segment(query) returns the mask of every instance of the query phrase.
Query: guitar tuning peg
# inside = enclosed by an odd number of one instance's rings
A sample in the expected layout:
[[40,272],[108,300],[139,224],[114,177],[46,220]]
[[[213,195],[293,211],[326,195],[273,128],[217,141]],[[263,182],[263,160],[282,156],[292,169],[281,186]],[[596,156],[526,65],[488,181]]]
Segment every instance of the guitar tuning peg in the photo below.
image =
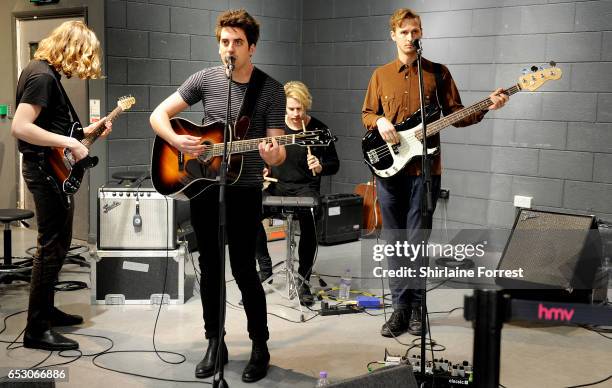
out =
[[531,71],[535,72],[538,71],[538,67],[534,65],[534,66],[531,67]]
[[528,74],[529,70],[527,68],[523,68],[522,70],[522,74],[524,75]]
[[539,66],[538,69],[541,70],[539,71],[544,70],[543,66]]
[[550,61],[549,63],[551,67],[556,67],[556,62],[554,61]]

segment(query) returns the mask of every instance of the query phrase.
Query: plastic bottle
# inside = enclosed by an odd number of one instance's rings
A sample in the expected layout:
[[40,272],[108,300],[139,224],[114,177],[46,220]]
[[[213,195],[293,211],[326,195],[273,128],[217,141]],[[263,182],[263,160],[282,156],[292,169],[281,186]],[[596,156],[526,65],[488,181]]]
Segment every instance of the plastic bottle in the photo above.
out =
[[329,386],[329,382],[327,376],[327,372],[325,371],[321,371],[319,374],[319,378],[316,385],[315,386],[316,388],[319,387]]
[[346,300],[350,299],[351,279],[351,273],[350,269],[347,269],[345,273],[341,279],[340,278],[339,293],[339,299]]

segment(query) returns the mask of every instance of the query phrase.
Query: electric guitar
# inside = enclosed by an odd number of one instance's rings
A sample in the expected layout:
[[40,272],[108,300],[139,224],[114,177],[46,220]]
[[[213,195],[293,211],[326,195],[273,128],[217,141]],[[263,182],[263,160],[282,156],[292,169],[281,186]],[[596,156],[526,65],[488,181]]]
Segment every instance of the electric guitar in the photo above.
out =
[[[374,174],[382,178],[390,177],[396,174],[411,161],[415,158],[421,156],[423,152],[423,134],[420,109],[412,115],[412,116],[400,123],[394,125],[401,141],[396,144],[387,143],[381,136],[377,130],[368,131],[362,139],[362,148],[364,160]],[[437,134],[443,129],[475,113],[486,110],[493,102],[487,98],[479,102],[439,119],[440,110],[437,106],[429,105],[425,107],[425,119],[427,123],[427,137]],[[534,91],[549,80],[557,80],[561,78],[562,73],[561,69],[556,67],[554,62],[550,62],[551,67],[545,69],[534,67],[530,68],[533,72],[520,77],[518,83],[502,92],[508,95],[512,95],[522,90]],[[427,149],[428,154],[434,154],[439,151],[439,146]]]
[[[203,153],[197,156],[182,153],[159,136],[155,137],[152,153],[151,164],[151,178],[153,186],[160,194],[182,200],[188,200],[194,198],[212,185],[217,183],[220,171],[223,148],[224,123],[216,122],[206,126],[200,126],[182,118],[174,118],[170,120],[174,133],[199,137],[205,148]],[[239,179],[242,169],[243,153],[258,150],[258,146],[262,141],[271,142],[272,137],[243,140],[250,123],[248,116],[243,116],[236,124],[233,133],[242,135],[228,142],[228,149],[229,159],[227,177],[228,184],[233,184]],[[327,128],[274,137],[279,145],[322,146],[327,146],[336,139]]]
[[[98,157],[89,155],[77,162],[71,152],[68,148],[52,147],[50,152],[47,153],[46,158],[49,174],[59,188],[66,194],[71,195],[76,193],[80,187],[84,175],[87,169],[95,167],[98,163]],[[88,148],[94,143],[105,130],[104,124],[102,124],[90,134],[85,135],[82,128],[78,122],[74,122],[69,132],[69,137],[75,138]],[[124,111],[130,109],[135,103],[135,98],[131,96],[121,97],[117,102],[117,107],[107,116],[106,121],[111,121]]]

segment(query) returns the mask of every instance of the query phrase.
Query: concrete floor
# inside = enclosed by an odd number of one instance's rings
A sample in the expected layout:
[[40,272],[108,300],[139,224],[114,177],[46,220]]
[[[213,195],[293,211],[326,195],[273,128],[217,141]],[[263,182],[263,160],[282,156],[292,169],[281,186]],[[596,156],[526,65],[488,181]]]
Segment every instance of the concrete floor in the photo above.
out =
[[[367,362],[383,359],[386,347],[391,353],[404,354],[408,348],[395,340],[381,337],[379,333],[384,317],[359,314],[315,318],[306,322],[300,322],[300,313],[295,302],[285,300],[275,293],[269,293],[267,298],[269,316],[271,367],[267,378],[255,384],[244,384],[239,379],[250,353],[250,344],[246,332],[246,319],[241,307],[227,306],[227,343],[231,360],[226,368],[226,379],[231,387],[314,387],[319,371],[326,370],[332,381],[367,373]],[[501,381],[505,387],[561,387],[592,382],[608,376],[612,371],[612,341],[579,327],[552,327],[506,324],[502,334]],[[130,350],[152,351],[152,339],[157,307],[149,305],[91,305],[89,288],[77,291],[57,293],[56,302],[64,311],[84,315],[85,324],[66,333],[80,342],[80,349],[86,355],[69,364],[69,381],[58,386],[92,387],[164,387],[187,386],[187,383],[175,383],[131,376],[105,370],[93,364],[91,355],[109,347],[107,340],[69,334],[96,335],[111,338],[114,343],[113,351]],[[202,358],[205,347],[200,301],[197,294],[182,305],[164,305],[161,310],[155,340],[158,350],[178,352],[186,358],[185,362],[175,365],[162,362],[154,353],[111,353],[97,358],[96,363],[109,368],[166,379],[196,381],[193,377],[194,365]],[[473,337],[472,325],[463,319],[462,310],[450,314],[440,313],[430,315],[432,337],[447,349],[435,355],[454,361],[471,360]],[[323,274],[338,274],[360,262],[360,242],[320,248],[315,270]],[[26,308],[29,286],[25,284],[0,285],[0,319]],[[36,364],[48,356],[49,352],[21,348],[7,350],[5,342],[0,349],[0,367],[25,368]],[[463,296],[472,291],[438,289],[428,293],[429,312],[447,311],[463,305]],[[14,254],[21,254],[26,247],[34,244],[35,234],[30,230],[18,228],[13,232]],[[0,340],[11,341],[24,329],[26,314],[22,313],[9,319]],[[70,264],[64,267],[60,280],[81,280],[90,284],[89,269]],[[237,306],[241,296],[234,281],[228,284],[228,302]],[[274,261],[280,261],[285,251],[284,241],[269,244]],[[63,358],[54,352],[44,365],[66,362],[75,357]],[[415,337],[405,333],[398,340],[410,344]],[[162,354],[169,362],[181,361],[177,356]],[[334,278],[322,277],[332,286],[338,281]],[[193,273],[190,262],[185,264],[186,271]],[[305,312],[305,319],[311,318],[314,313]],[[76,352],[65,352],[65,356],[76,356]],[[599,386],[612,386],[610,381]],[[279,317],[299,322],[290,322]]]

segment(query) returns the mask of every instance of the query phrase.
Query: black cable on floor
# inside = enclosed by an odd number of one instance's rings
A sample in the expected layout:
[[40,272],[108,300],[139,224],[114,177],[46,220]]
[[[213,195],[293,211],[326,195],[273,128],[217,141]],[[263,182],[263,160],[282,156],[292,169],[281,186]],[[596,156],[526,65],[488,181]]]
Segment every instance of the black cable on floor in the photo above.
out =
[[595,382],[578,385],[566,387],[567,388],[577,388],[591,386],[595,385],[600,384],[609,380],[612,379],[612,375],[609,375],[609,376],[603,379],[599,380]]

